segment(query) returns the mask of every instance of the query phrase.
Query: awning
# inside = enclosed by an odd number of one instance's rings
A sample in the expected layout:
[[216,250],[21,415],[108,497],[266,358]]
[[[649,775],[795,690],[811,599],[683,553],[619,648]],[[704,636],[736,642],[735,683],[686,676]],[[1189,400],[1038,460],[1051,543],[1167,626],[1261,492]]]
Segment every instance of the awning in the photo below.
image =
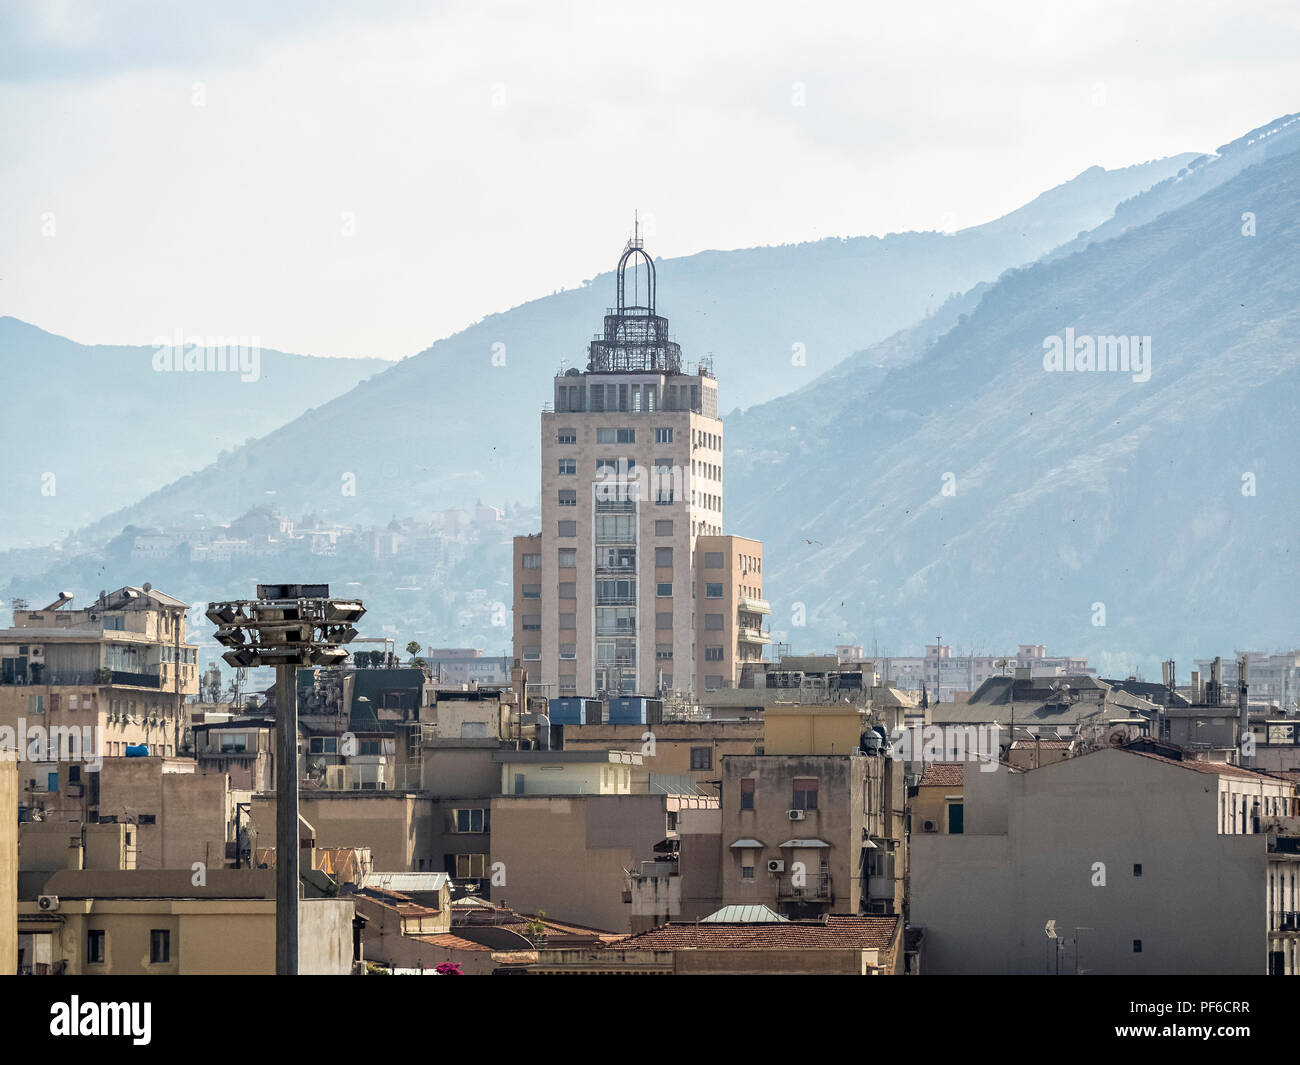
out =
[[797,848],[828,848],[832,845],[822,839],[795,839],[789,840],[779,846],[782,849],[790,847]]
[[760,841],[753,839],[748,838],[738,840],[731,844],[731,848],[754,849],[762,849],[763,845]]

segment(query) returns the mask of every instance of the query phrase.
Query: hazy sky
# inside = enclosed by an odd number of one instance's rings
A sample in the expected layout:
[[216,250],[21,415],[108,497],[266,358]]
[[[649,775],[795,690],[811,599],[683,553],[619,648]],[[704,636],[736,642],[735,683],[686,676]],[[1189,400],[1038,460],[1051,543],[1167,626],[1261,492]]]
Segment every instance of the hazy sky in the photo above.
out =
[[404,357],[490,313],[577,283],[613,266],[637,208],[650,221],[649,250],[662,255],[912,229],[959,228],[996,217],[1096,163],[1111,168],[1184,151],[1207,151],[1299,106],[1300,7],[1292,3],[853,3],[354,3],[289,0],[193,4],[38,2],[0,5],[0,310],[83,342],[147,344],[163,333],[259,336],[263,346],[311,354]]

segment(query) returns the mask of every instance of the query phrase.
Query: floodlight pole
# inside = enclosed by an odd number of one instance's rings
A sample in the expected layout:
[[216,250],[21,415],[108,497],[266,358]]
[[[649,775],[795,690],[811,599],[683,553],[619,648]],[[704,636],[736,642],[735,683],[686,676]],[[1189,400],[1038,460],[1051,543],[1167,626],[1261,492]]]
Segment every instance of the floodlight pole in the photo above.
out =
[[277,764],[276,883],[276,975],[297,975],[299,960],[298,943],[299,921],[299,878],[300,846],[298,822],[298,722],[296,688],[296,665],[276,665]]

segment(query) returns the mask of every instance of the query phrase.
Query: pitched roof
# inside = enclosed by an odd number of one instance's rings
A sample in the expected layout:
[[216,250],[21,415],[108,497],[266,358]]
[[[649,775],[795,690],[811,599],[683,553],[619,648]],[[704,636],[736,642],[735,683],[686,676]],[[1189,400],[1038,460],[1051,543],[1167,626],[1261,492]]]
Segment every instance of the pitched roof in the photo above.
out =
[[400,894],[410,892],[439,892],[444,885],[449,884],[449,875],[444,872],[372,872],[363,874],[360,885],[363,888],[373,888]]
[[902,919],[897,915],[828,915],[824,921],[771,923],[710,923],[668,924],[620,940],[614,945],[621,950],[672,951],[686,949],[744,950],[845,950],[888,949],[894,941]]
[[1129,754],[1185,769],[1198,772],[1241,779],[1256,780],[1265,780],[1287,784],[1295,783],[1283,777],[1226,763],[1209,761],[1191,758],[1180,760],[1145,751],[1129,748],[1119,748]]
[[410,917],[439,916],[439,911],[416,903],[406,895],[373,887],[365,887],[357,890],[354,895],[398,912],[402,918]]
[[450,933],[438,934],[408,937],[417,941],[448,949],[486,952],[492,950],[491,947],[472,941]]
[[925,766],[919,782],[919,786],[960,787],[964,785],[964,763],[932,763]]

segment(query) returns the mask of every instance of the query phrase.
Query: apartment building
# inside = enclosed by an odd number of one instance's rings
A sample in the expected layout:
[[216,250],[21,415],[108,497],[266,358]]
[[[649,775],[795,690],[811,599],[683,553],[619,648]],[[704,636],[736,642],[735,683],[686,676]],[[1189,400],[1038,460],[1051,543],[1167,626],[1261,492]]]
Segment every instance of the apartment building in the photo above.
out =
[[16,810],[18,798],[18,768],[13,751],[0,747],[0,809],[6,812],[0,820],[0,972],[11,973],[16,971],[17,959],[18,828],[18,821],[8,812]]
[[[30,735],[37,724],[47,735],[91,737],[103,747],[98,753],[108,757],[124,756],[128,747],[145,748],[153,755],[176,756],[182,743],[184,700],[198,692],[197,649],[186,644],[186,603],[145,584],[141,587],[126,587],[103,593],[86,608],[72,609],[73,596],[65,592],[43,610],[14,609],[14,626],[0,631],[0,728]],[[43,776],[24,778],[20,803],[38,809],[44,802]]]
[[193,758],[140,757],[108,758],[97,772],[78,764],[50,763],[40,825],[61,824],[66,845],[70,829],[75,833],[82,826],[127,825],[132,831],[132,847],[138,852],[140,868],[184,868],[199,860],[209,867],[223,865],[234,818],[234,802],[228,774],[219,771],[205,772]]
[[[274,872],[262,869],[208,869],[205,884],[195,884],[192,870],[188,869],[64,869],[49,876],[39,897],[21,899],[18,904],[18,972],[31,975],[272,975],[275,970],[275,917]],[[353,902],[334,898],[305,898],[299,905],[299,967],[304,975],[348,975],[352,970]]]
[[964,824],[961,833],[914,832],[911,842],[911,922],[923,930],[924,972],[935,974],[1051,974],[1056,973],[1254,975],[1297,972],[1300,910],[1300,843],[1296,787],[1291,782],[1230,764],[1196,759],[1174,747],[1143,742],[1139,745],[1101,750],[1021,772],[1000,763],[994,772],[965,771],[961,792]]
[[904,764],[885,754],[882,742],[866,742],[865,732],[878,737],[871,729],[869,713],[850,705],[820,706],[793,705],[766,709],[763,754],[729,755],[722,758],[722,898],[725,905],[764,905],[783,916],[807,919],[834,913],[902,913],[906,852]]
[[718,414],[718,384],[706,359],[692,369],[684,366],[679,345],[669,339],[668,319],[656,313],[656,269],[638,238],[626,246],[617,268],[617,305],[605,316],[603,333],[591,341],[586,369],[569,368],[554,378],[553,401],[541,415],[542,532],[514,539],[514,656],[529,672],[529,680],[549,696],[686,693],[735,684],[742,662],[758,658],[770,638],[763,628],[762,551],[758,541],[723,535],[723,426]]

